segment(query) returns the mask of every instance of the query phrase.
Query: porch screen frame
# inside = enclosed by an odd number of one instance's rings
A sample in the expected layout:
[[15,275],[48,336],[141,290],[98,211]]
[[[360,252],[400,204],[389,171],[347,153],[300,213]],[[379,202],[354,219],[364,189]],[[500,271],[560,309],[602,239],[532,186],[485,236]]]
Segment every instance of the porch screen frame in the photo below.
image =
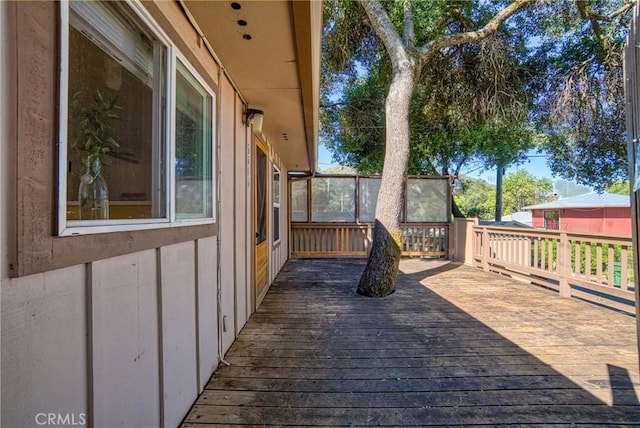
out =
[[[360,180],[381,179],[381,176],[365,175],[326,175],[318,174],[313,177],[307,177],[301,178],[289,175],[288,179],[289,199],[291,202],[289,207],[291,223],[298,224],[334,224],[336,225],[353,223],[358,224],[373,224],[375,221],[375,210],[374,212],[374,221],[362,221],[360,218],[361,209],[360,204],[361,191],[360,186]],[[312,216],[311,209],[313,201],[312,182],[316,178],[349,178],[355,180],[355,219],[353,222],[343,221],[314,221]],[[444,196],[446,200],[445,215],[447,220],[443,221],[407,221],[407,187],[406,182],[403,186],[403,206],[401,209],[401,219],[402,223],[413,224],[422,224],[426,223],[443,224],[451,224],[451,189],[449,176],[417,176],[413,175],[406,177],[410,180],[428,180],[445,182],[445,192]],[[293,183],[298,183],[304,180],[306,184],[307,200],[307,213],[306,220],[293,220]]]

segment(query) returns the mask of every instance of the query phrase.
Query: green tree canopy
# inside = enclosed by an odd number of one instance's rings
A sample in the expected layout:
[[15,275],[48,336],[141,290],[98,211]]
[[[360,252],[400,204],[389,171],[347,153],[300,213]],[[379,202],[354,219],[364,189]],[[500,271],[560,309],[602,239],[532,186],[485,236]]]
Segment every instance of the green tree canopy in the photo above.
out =
[[466,217],[476,217],[482,219],[492,219],[495,211],[495,187],[482,179],[475,179],[470,177],[462,176],[460,178],[462,185],[463,191],[454,197],[459,208]]
[[[544,202],[548,194],[552,192],[553,186],[551,180],[545,177],[538,177],[525,170],[519,170],[514,173],[506,175],[503,181],[503,215],[511,214],[522,210],[526,206]],[[460,178],[464,189],[460,195],[453,195],[458,205],[465,216],[489,220],[494,218],[495,208],[495,199],[496,187],[483,180],[464,176]]]
[[518,170],[517,172],[507,175],[504,180],[503,213],[507,215],[512,213],[521,211],[523,207],[544,202],[547,196],[553,189],[553,184],[551,180],[545,177],[536,177],[524,170]]
[[[523,155],[535,142],[535,134],[528,119],[532,98],[526,89],[531,79],[531,74],[518,51],[524,44],[521,33],[505,30],[478,44],[458,45],[436,53],[421,72],[413,97],[410,115],[411,136],[408,174],[457,174],[466,162],[480,159],[488,168],[499,163],[506,165],[523,160]],[[364,173],[381,173],[383,164],[385,128],[384,104],[391,78],[391,65],[382,45],[370,32],[361,10],[350,1],[327,1],[324,6],[327,22],[323,47],[323,99],[321,140],[331,151],[336,162],[352,166]],[[456,31],[466,31],[479,25],[495,10],[471,2],[414,2],[414,20],[416,24],[416,39],[421,40]],[[385,4],[398,26],[402,16],[402,3]]]
[[609,184],[628,175],[625,135],[623,66],[622,53],[634,2],[630,0],[558,0],[538,3],[536,7],[519,17],[521,25],[530,33],[531,46],[530,59],[538,65],[538,79],[535,86],[536,102],[532,115],[546,137],[543,146],[549,157],[549,166],[556,175],[602,190]]
[[605,191],[612,194],[629,195],[630,193],[630,185],[629,180],[618,180],[606,187]]
[[[549,156],[549,165],[555,175],[600,189],[627,176],[622,65],[622,51],[634,2],[630,0],[539,0],[499,29],[495,36],[479,43],[453,46],[435,53],[422,70],[411,105],[411,148],[408,171],[415,174],[458,173],[463,164],[480,159],[489,169],[497,165],[518,164],[527,148],[538,146]],[[391,76],[390,61],[361,8],[351,0],[328,0],[324,2],[326,23],[323,50],[323,98],[321,139],[331,150],[335,160],[368,173],[381,173],[384,153],[384,103]],[[439,35],[465,31],[480,26],[507,1],[473,2],[439,0],[413,3],[416,45]],[[398,31],[403,26],[403,1],[383,3]]]

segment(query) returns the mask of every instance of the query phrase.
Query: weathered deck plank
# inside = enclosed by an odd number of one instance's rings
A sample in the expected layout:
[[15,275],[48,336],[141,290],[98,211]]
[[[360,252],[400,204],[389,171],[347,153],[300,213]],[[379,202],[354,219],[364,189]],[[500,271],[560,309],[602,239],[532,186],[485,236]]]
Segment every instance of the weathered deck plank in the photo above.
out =
[[640,382],[635,334],[635,318],[573,299],[563,299],[553,292],[457,264],[411,260],[403,261],[397,292],[381,300],[362,297],[353,292],[364,263],[359,260],[293,260],[288,263],[226,357],[232,366],[220,366],[184,422],[183,427],[226,425],[330,426],[525,425],[640,425]]

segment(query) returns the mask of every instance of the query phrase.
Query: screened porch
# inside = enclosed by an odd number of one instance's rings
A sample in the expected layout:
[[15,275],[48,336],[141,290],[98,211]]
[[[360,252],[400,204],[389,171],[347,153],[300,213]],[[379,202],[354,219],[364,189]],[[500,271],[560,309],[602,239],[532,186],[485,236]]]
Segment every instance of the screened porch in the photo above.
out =
[[[363,257],[367,255],[371,246],[377,198],[381,180],[378,176],[318,175],[313,177],[295,178],[290,180],[291,203],[291,257],[335,257],[340,256]],[[402,226],[402,255],[422,257],[448,257],[451,213],[451,189],[449,176],[409,176],[403,189]]]

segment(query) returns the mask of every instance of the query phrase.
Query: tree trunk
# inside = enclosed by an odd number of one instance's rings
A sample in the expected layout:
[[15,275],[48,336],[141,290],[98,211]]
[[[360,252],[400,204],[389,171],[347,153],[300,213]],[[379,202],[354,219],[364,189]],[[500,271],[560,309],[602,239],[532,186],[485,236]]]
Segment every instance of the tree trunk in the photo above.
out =
[[462,212],[456,202],[454,198],[451,198],[451,205],[453,217],[458,218],[466,218],[466,217]]
[[496,186],[496,195],[495,212],[494,221],[502,221],[503,199],[503,187],[502,185],[504,172],[504,168],[500,163],[497,167]]
[[394,292],[400,257],[402,236],[400,226],[403,203],[403,188],[409,155],[410,132],[409,127],[409,110],[415,84],[416,72],[415,62],[407,58],[398,67],[394,67],[392,80],[385,105],[386,135],[385,155],[380,189],[377,200],[376,217],[372,247],[367,264],[356,291],[360,294],[372,297],[383,297]]

